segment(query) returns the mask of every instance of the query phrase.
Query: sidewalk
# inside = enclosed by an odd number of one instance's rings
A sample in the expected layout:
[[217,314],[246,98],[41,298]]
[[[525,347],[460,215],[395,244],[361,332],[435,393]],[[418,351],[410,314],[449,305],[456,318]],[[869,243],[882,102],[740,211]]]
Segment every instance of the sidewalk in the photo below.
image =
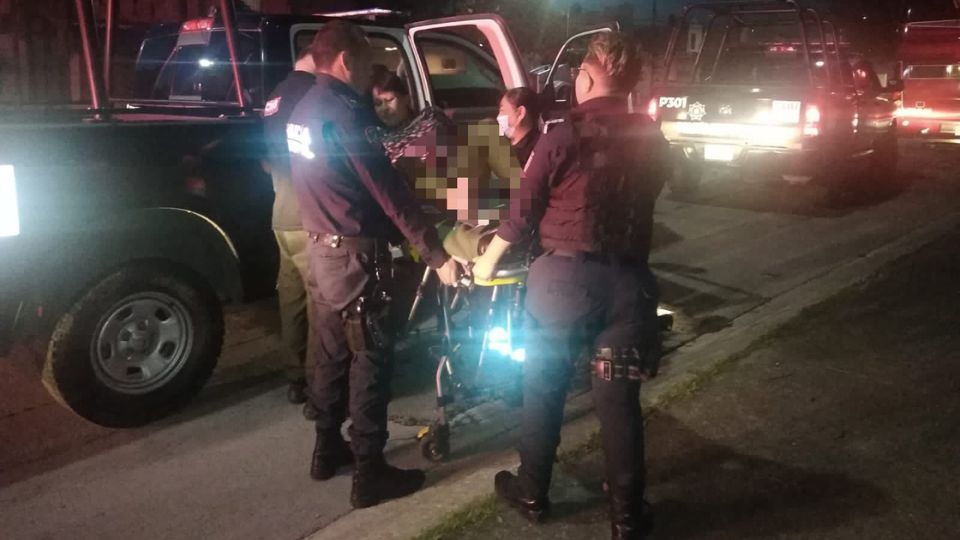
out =
[[[960,363],[956,351],[960,349],[960,253],[959,229],[914,254],[897,261],[869,284],[844,293],[809,311],[766,338],[760,347],[726,369],[694,396],[657,410],[647,421],[649,497],[658,520],[653,538],[846,538],[947,539],[960,537],[960,459]],[[556,518],[539,527],[528,524],[503,505],[490,503],[480,508],[480,523],[425,538],[488,539],[595,539],[609,537],[605,498],[601,488],[602,454],[596,450],[558,467],[552,493]]]

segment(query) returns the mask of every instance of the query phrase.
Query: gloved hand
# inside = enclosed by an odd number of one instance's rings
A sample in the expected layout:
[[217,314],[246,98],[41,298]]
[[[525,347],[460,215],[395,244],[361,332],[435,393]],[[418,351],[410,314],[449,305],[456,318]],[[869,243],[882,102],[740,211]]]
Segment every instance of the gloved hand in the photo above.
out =
[[435,270],[441,282],[447,286],[452,286],[456,284],[459,276],[459,264],[451,257],[440,267]]
[[472,273],[475,279],[484,280],[489,280],[493,277],[497,264],[502,256],[510,248],[510,243],[498,236],[494,236],[487,247],[483,254],[474,260],[474,264],[472,269]]

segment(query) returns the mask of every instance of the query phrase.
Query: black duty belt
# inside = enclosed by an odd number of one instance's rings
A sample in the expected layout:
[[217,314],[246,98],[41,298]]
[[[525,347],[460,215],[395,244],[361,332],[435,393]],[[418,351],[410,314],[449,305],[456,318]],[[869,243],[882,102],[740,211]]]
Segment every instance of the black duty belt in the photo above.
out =
[[364,237],[354,237],[325,233],[310,233],[309,238],[316,244],[332,248],[342,248],[347,250],[360,251],[375,251],[380,247],[384,245],[383,241],[372,238]]

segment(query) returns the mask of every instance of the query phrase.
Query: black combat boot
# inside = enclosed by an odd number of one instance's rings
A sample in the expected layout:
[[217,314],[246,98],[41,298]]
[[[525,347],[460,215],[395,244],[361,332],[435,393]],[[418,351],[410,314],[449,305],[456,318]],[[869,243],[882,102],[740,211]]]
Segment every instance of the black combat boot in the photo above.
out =
[[649,535],[653,527],[652,516],[649,505],[639,497],[624,497],[610,494],[611,540],[643,540]]
[[356,458],[351,493],[351,503],[354,508],[365,508],[374,506],[385,500],[405,497],[419,490],[425,482],[425,473],[419,469],[407,470],[401,469],[388,465],[381,456],[362,456]]
[[509,471],[499,471],[495,477],[495,491],[498,497],[506,502],[528,520],[534,523],[539,523],[548,517],[550,506],[549,499],[545,497],[532,497],[525,494],[519,478]]
[[348,444],[344,440],[339,432],[323,433],[318,431],[315,446],[312,457],[310,474],[313,479],[320,481],[328,480],[334,476],[339,468],[352,464],[353,456]]

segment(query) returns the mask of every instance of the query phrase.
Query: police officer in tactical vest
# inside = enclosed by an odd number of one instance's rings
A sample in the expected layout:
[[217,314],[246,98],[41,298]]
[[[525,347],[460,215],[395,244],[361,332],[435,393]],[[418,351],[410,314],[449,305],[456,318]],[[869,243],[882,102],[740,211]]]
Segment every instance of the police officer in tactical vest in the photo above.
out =
[[[456,282],[457,267],[443,249],[434,227],[421,213],[420,205],[406,179],[391,165],[375,136],[378,123],[368,95],[372,69],[372,50],[362,30],[344,21],[331,21],[320,28],[311,46],[318,75],[315,83],[296,107],[286,127],[293,179],[298,195],[304,227],[309,234],[309,290],[314,309],[312,323],[317,345],[316,365],[309,398],[316,412],[316,439],[310,474],[319,481],[333,477],[339,467],[355,462],[351,503],[358,508],[372,506],[385,499],[405,496],[419,489],[424,481],[423,471],[397,469],[386,464],[382,453],[387,439],[387,412],[393,363],[390,329],[385,328],[392,291],[389,244],[407,239],[447,285]],[[339,432],[348,411],[351,419],[349,448]]]
[[520,448],[521,465],[517,475],[504,470],[495,477],[495,492],[528,518],[537,522],[549,513],[548,491],[561,427],[565,398],[576,358],[584,348],[592,355],[593,397],[605,453],[613,539],[641,539],[645,527],[643,437],[639,394],[641,382],[655,375],[659,361],[656,282],[648,267],[654,206],[666,176],[666,143],[657,126],[645,115],[629,114],[627,95],[640,77],[638,50],[624,34],[613,32],[598,35],[591,42],[574,82],[578,105],[565,119],[548,123],[526,166],[519,191],[510,205],[511,219],[502,225],[484,255],[475,264],[473,273],[487,279],[508,247],[536,231],[545,253],[533,262],[528,275],[526,305],[526,358],[523,377],[524,396]]

